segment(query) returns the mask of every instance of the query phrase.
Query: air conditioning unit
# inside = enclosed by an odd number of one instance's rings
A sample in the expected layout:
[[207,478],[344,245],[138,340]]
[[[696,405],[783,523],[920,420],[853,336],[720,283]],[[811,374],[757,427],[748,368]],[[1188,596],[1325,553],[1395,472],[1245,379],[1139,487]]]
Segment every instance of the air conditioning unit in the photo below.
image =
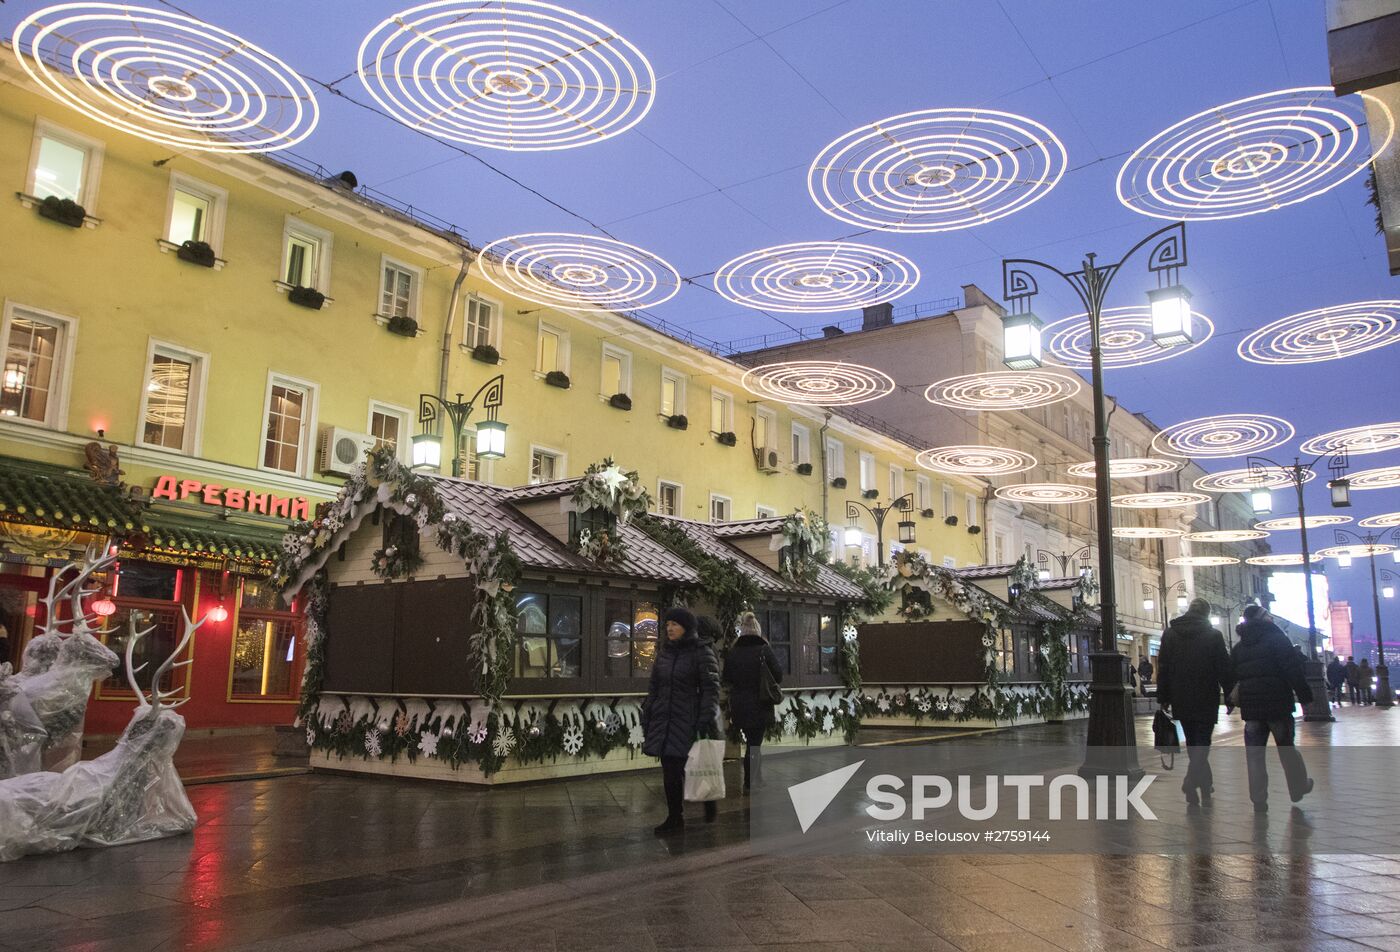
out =
[[324,475],[350,476],[355,466],[363,460],[366,451],[373,449],[378,441],[372,435],[351,431],[337,427],[328,427],[322,430],[318,460],[318,472]]
[[781,460],[778,453],[774,447],[762,447],[754,450],[757,467],[760,471],[766,473],[778,473]]

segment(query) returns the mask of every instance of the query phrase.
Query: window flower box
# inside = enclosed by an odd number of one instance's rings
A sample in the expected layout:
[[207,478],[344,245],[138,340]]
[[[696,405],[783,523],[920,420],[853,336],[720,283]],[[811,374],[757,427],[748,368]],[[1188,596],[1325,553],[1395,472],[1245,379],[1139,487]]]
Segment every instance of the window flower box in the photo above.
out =
[[555,387],[562,389],[569,389],[571,384],[570,379],[567,374],[562,371],[555,370],[547,373],[544,379],[546,384]]
[[920,513],[923,518],[935,518],[935,510],[932,508],[924,508]]
[[40,216],[67,226],[77,228],[82,227],[86,219],[86,212],[83,206],[69,199],[61,199],[56,196],[50,195],[42,200],[36,207]]
[[418,324],[415,319],[404,316],[394,316],[389,319],[386,326],[388,331],[397,335],[411,338],[416,336],[418,331]]
[[209,268],[214,268],[217,258],[211,246],[207,242],[189,240],[181,244],[176,250],[177,257],[185,262]]
[[952,526],[958,525],[958,517],[955,515],[950,515],[944,518],[945,525]]
[[314,310],[319,310],[325,305],[326,295],[316,289],[302,286],[295,286],[288,293],[288,299],[291,303]]
[[492,365],[498,364],[500,360],[500,355],[498,349],[489,344],[479,344],[472,348],[471,353],[471,358],[480,362]]
[[879,493],[878,489],[869,489],[862,492],[862,497],[869,500],[873,500],[878,498]]
[[845,489],[849,483],[845,477],[836,477],[831,480],[831,487],[838,489]]
[[737,437],[735,433],[731,431],[715,433],[715,438],[717,442],[723,445],[731,447],[736,446],[737,442]]
[[796,469],[797,475],[807,476],[812,474],[814,465],[808,462],[797,464]]
[[679,430],[686,430],[688,427],[688,420],[686,416],[682,414],[674,414],[666,418],[666,424],[671,428]]
[[969,525],[967,528],[967,532],[971,535],[977,535],[981,533],[981,527],[977,525]]
[[618,393],[611,396],[608,401],[609,405],[614,408],[625,411],[630,411],[632,408],[632,401],[629,395],[625,393]]

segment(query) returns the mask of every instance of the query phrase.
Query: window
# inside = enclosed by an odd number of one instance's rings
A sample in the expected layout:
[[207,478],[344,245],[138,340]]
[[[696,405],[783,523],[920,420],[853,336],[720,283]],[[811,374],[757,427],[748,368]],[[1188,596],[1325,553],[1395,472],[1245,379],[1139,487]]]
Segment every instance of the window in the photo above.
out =
[[760,519],[767,518],[773,518],[777,516],[777,509],[767,506],[757,505],[755,517]]
[[202,411],[201,398],[204,387],[205,356],[158,343],[152,342],[148,356],[141,406],[141,428],[137,438],[138,444],[189,453],[197,452]]
[[409,431],[409,412],[405,409],[372,401],[369,410],[368,433],[376,439],[376,448],[387,447],[400,459],[404,459],[407,446],[406,437]]
[[42,119],[37,122],[26,189],[27,193],[41,200],[50,196],[73,201],[84,207],[88,214],[93,213],[104,148],[100,142],[63,129]]
[[657,604],[651,601],[610,597],[605,600],[605,613],[607,626],[605,672],[605,677],[644,677],[650,673],[657,652],[660,616]]
[[965,498],[966,508],[966,523],[968,526],[979,525],[978,516],[978,497],[972,494],[966,494]]
[[904,472],[902,468],[892,463],[889,468],[889,478],[890,500],[897,500],[904,495]]
[[758,407],[755,412],[755,438],[756,446],[760,449],[768,449],[776,451],[777,425],[777,416],[775,412],[763,407]]
[[537,447],[531,447],[530,485],[539,484],[563,478],[563,456],[559,452]]
[[170,194],[165,239],[173,244],[180,245],[187,241],[207,243],[218,253],[222,243],[223,221],[227,193],[223,190],[174,172],[171,177]]
[[828,438],[825,442],[825,459],[826,475],[828,479],[843,478],[845,474],[844,463],[844,446],[840,441],[833,438]]
[[807,427],[797,423],[793,423],[791,429],[792,464],[797,465],[811,462],[810,449],[810,432]]
[[240,597],[231,655],[230,700],[297,700],[300,684],[297,645],[299,630],[299,616],[284,610],[276,588],[265,580],[244,578],[241,584]]
[[557,371],[568,374],[569,359],[568,334],[562,330],[542,322],[539,326],[537,346],[537,372],[544,374]]
[[731,515],[732,499],[712,493],[710,497],[710,521],[716,523],[726,522],[730,521]]
[[920,475],[915,478],[915,505],[920,511],[932,508],[932,491],[930,478]]
[[601,396],[610,397],[617,394],[631,395],[631,355],[626,351],[604,343],[602,351],[602,377],[600,391]]
[[872,454],[862,451],[859,455],[859,468],[860,488],[862,492],[876,489],[875,460]]
[[[476,431],[464,429],[460,446],[460,471],[462,478],[479,482],[485,481],[489,482],[489,475],[483,475],[483,462],[476,453]],[[489,467],[491,461],[486,461],[485,465]]]
[[479,346],[496,346],[498,338],[498,331],[500,307],[496,302],[483,299],[473,295],[469,295],[466,302],[466,314],[463,343],[466,348],[475,348]]
[[791,640],[790,617],[788,610],[756,610],[755,614],[762,626],[762,630],[778,660],[779,666],[784,675],[791,674]]
[[724,433],[733,431],[733,401],[730,395],[721,391],[712,389],[710,404],[710,429],[712,433]]
[[315,387],[309,384],[272,374],[269,383],[265,412],[266,423],[262,463],[262,468],[300,475],[303,471],[308,443],[308,435],[312,430],[315,411]]
[[417,269],[391,260],[386,257],[382,261],[382,278],[380,292],[381,299],[379,315],[385,318],[402,317],[416,319],[418,289],[422,274]]
[[685,414],[686,398],[685,384],[687,379],[677,372],[662,368],[661,377],[661,399],[660,414],[667,417]]
[[522,592],[517,597],[517,629],[519,636],[514,676],[526,678],[576,678],[582,676],[582,599],[577,596]]
[[[284,245],[280,280],[291,287],[307,287],[327,295],[330,285],[329,276],[332,247],[332,237],[330,233],[289,216],[284,227]],[[410,293],[412,289],[412,276],[410,275]]]
[[[117,651],[122,647],[118,640],[124,638],[132,619],[140,630],[153,629],[135,645],[132,662],[139,687],[149,692],[154,672],[174,650],[183,635],[181,609],[184,593],[182,570],[171,566],[124,559],[114,580],[113,597],[117,612],[103,620],[104,640]],[[120,665],[99,687],[98,695],[129,695],[130,689]],[[160,687],[163,691],[183,690],[188,684],[188,667],[172,667],[163,677]],[[194,647],[192,642],[186,649],[183,661]]]
[[952,556],[944,556],[942,560],[944,567],[952,569],[952,568],[956,568],[956,558]]
[[837,640],[838,630],[836,615],[803,610],[797,613],[799,643],[801,647],[803,675],[833,675],[837,673]]
[[989,559],[989,563],[994,564],[1010,564],[1010,550],[1007,537],[1004,533],[997,532],[994,537],[994,549]]
[[954,495],[951,487],[944,485],[942,489],[942,497],[943,511],[945,516],[955,516],[954,507]]
[[664,481],[658,483],[657,510],[658,514],[669,516],[679,516],[681,512],[681,485]]
[[4,365],[0,377],[0,416],[62,429],[66,426],[67,384],[77,323],[69,319],[14,306],[6,306],[4,323]]

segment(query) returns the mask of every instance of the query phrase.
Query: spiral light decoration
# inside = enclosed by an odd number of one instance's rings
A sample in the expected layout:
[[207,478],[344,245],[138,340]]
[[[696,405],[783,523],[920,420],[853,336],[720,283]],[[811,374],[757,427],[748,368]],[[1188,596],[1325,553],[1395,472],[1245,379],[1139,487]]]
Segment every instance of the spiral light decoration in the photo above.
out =
[[1352,490],[1368,490],[1400,487],[1400,465],[1363,470],[1348,475]]
[[747,371],[742,378],[743,386],[755,395],[793,404],[816,406],[836,406],[858,404],[877,399],[894,391],[896,385],[891,377],[876,369],[856,364],[826,361],[786,361],[758,366]]
[[482,248],[481,258],[489,265],[482,270],[489,281],[502,290],[542,305],[570,309],[636,310],[662,304],[677,294],[681,283],[677,270],[658,256],[630,244],[594,236],[563,233],[531,233],[499,239]]
[[[1269,531],[1296,531],[1301,528],[1298,516],[1291,516],[1255,522],[1254,528]],[[1303,522],[1304,526],[1310,530],[1315,528],[1340,525],[1352,522],[1352,517],[1340,515],[1323,514],[1319,515],[1307,516]]]
[[1032,455],[1016,450],[993,446],[971,445],[958,445],[933,448],[919,453],[915,461],[921,467],[940,473],[966,475],[1007,475],[1031,470],[1039,462]]
[[1223,414],[1184,421],[1162,430],[1154,436],[1152,445],[1157,452],[1180,457],[1228,457],[1263,451],[1286,442],[1294,435],[1294,427],[1284,419],[1262,414]]
[[237,35],[172,11],[112,3],[79,2],[55,4],[37,11],[19,22],[11,39],[17,58],[29,77],[55,99],[103,125],[180,150],[239,153],[268,152],[287,148],[307,138],[319,122],[319,108],[309,85],[282,60]]
[[[1184,464],[1179,461],[1145,457],[1135,458],[1112,459],[1109,464],[1110,478],[1136,478],[1177,472]],[[1093,460],[1070,465],[1066,470],[1069,475],[1084,478],[1093,478],[1097,469]]]
[[[1214,333],[1214,324],[1207,316],[1191,310],[1191,343],[1179,346],[1162,347],[1153,339],[1151,312],[1147,306],[1129,306],[1105,309],[1102,314],[1100,339],[1103,366],[1107,368],[1140,366],[1174,358],[1189,352],[1205,343]],[[1087,314],[1081,314],[1047,324],[1042,331],[1043,349],[1066,366],[1082,369],[1091,368],[1091,331]]]
[[1342,544],[1317,550],[1316,555],[1322,558],[1361,558],[1390,553],[1395,551],[1396,546],[1389,544]]
[[1180,566],[1207,567],[1238,564],[1242,561],[1238,558],[1225,556],[1180,556],[1167,559],[1167,564]]
[[808,190],[817,207],[832,217],[865,228],[896,232],[941,232],[971,227],[1005,217],[1043,198],[1057,184],[1067,168],[1067,155],[1062,144],[1047,127],[1025,117],[987,109],[942,108],[903,113],[862,126],[832,141],[817,156],[808,171]]
[[1131,539],[1158,539],[1179,538],[1183,536],[1183,530],[1173,528],[1144,526],[1138,527],[1122,526],[1113,528],[1112,532],[1115,537]]
[[1080,391],[1082,385],[1078,378],[1046,371],[1029,370],[1014,372],[990,372],[950,377],[932,384],[925,390],[925,396],[930,402],[958,409],[983,410],[1001,410],[1024,409],[1053,404],[1069,398]]
[[1310,439],[1300,444],[1300,450],[1303,454],[1318,456],[1345,452],[1350,455],[1365,455],[1400,448],[1400,421],[1340,429]]
[[995,490],[996,497],[1013,501],[1034,503],[1043,505],[1058,504],[1071,504],[1088,501],[1094,499],[1094,492],[1088,488],[1072,484],[1050,483],[1027,483],[1018,485],[1002,487]]
[[364,86],[383,109],[408,126],[443,139],[490,148],[517,151],[563,150],[589,145],[625,132],[643,119],[653,105],[656,80],[651,65],[639,49],[608,26],[576,12],[537,0],[440,0],[408,8],[383,20],[371,30],[360,45],[358,73]]
[[1223,104],[1178,122],[1139,147],[1120,168],[1116,191],[1122,204],[1141,214],[1175,221],[1236,218],[1271,211],[1316,197],[1366,169],[1373,154],[1361,127],[1367,124],[1366,98],[1384,118],[1384,129],[1370,128],[1369,140],[1379,155],[1393,136],[1393,120],[1383,103],[1368,96],[1338,98],[1331,87],[1304,87],[1276,91]]
[[1241,529],[1233,530],[1212,530],[1189,533],[1184,536],[1185,541],[1204,543],[1227,543],[1249,541],[1267,538],[1269,533],[1261,530]]
[[920,280],[919,268],[909,258],[878,247],[858,243],[817,241],[787,244],[761,249],[732,259],[720,267],[714,277],[715,288],[724,298],[746,307],[791,313],[822,312],[859,308],[896,299],[912,290]]
[[1175,508],[1183,508],[1195,506],[1210,502],[1210,498],[1207,494],[1185,491],[1163,491],[1126,494],[1112,496],[1113,507],[1133,509]]
[[1380,300],[1325,307],[1298,313],[1267,324],[1250,333],[1238,344],[1238,354],[1245,360],[1260,364],[1279,365],[1294,365],[1342,359],[1400,342],[1400,300]]
[[1400,512],[1388,513],[1361,519],[1357,524],[1360,527],[1385,529],[1400,526]]
[[[1269,489],[1293,485],[1292,471],[1278,467],[1268,466],[1253,470],[1246,468],[1229,470],[1208,474],[1195,480],[1193,484],[1195,489],[1205,492],[1251,492],[1258,489]],[[1312,470],[1304,470],[1302,480],[1305,484],[1316,477]]]
[[[1291,566],[1301,566],[1303,562],[1302,553],[1278,553],[1249,557],[1244,560],[1248,564],[1258,566],[1274,566],[1278,567]],[[1322,561],[1322,557],[1316,553],[1310,553],[1308,562],[1313,563]]]

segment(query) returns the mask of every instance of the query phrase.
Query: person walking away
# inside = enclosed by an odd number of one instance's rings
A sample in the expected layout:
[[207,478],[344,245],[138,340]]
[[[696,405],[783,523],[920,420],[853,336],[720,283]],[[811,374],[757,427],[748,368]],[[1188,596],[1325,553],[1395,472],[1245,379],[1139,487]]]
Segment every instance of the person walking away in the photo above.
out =
[[1239,704],[1244,727],[1249,793],[1256,813],[1267,813],[1268,783],[1265,749],[1270,735],[1275,740],[1291,799],[1295,803],[1313,789],[1314,783],[1309,777],[1302,757],[1295,746],[1294,700],[1308,704],[1314,698],[1304,676],[1304,660],[1274,621],[1272,615],[1260,605],[1250,605],[1245,610],[1245,621],[1236,628],[1239,638],[1232,652],[1233,669],[1239,685]]
[[1158,655],[1157,701],[1182,727],[1189,763],[1181,786],[1190,812],[1210,806],[1213,789],[1213,777],[1209,762],[1210,745],[1223,693],[1226,697],[1235,683],[1223,635],[1209,624],[1210,605],[1199,597],[1191,601],[1185,614],[1172,620],[1163,635]]
[[1329,690],[1329,702],[1339,707],[1341,706],[1342,690],[1346,682],[1346,668],[1339,657],[1334,656],[1328,666],[1327,671],[1327,679]]
[[1350,703],[1354,705],[1359,704],[1360,699],[1359,680],[1359,669],[1353,657],[1349,656],[1345,668],[1349,699]]
[[[719,666],[713,647],[698,637],[696,616],[684,608],[671,608],[664,615],[665,637],[655,659],[642,712],[643,753],[660,758],[668,813],[666,819],[653,831],[660,836],[683,830],[685,767],[692,743],[702,735],[718,736]],[[705,804],[705,822],[711,822],[717,814],[717,804],[708,800]]]
[[1373,670],[1370,665],[1368,658],[1363,658],[1358,665],[1358,685],[1360,690],[1361,704],[1366,705],[1373,704]]
[[738,620],[739,636],[726,657],[721,682],[729,687],[730,722],[741,732],[745,741],[744,763],[744,790],[762,783],[761,746],[766,732],[774,722],[775,701],[768,695],[768,685],[781,685],[782,673],[778,658],[762,634],[760,623],[752,612],[744,612]]
[[[1154,667],[1149,657],[1144,656],[1138,666],[1139,684],[1143,696],[1147,696],[1147,686],[1151,682],[1154,672]],[[1160,659],[1160,648],[1159,650],[1159,661]]]

